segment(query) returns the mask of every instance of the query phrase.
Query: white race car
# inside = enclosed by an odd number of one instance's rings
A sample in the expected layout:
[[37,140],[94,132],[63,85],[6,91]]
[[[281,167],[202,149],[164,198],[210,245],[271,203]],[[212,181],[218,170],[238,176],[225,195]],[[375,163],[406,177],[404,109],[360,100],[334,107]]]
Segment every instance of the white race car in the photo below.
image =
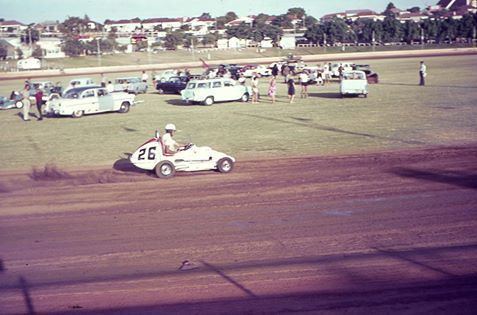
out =
[[193,171],[216,170],[222,173],[227,173],[232,171],[235,163],[235,158],[223,153],[214,150],[209,147],[198,147],[192,144],[188,144],[184,149],[174,154],[166,154],[161,136],[156,132],[156,136],[142,145],[131,155],[130,160],[132,164],[141,169],[154,171],[159,178],[168,178],[173,177],[176,171]]

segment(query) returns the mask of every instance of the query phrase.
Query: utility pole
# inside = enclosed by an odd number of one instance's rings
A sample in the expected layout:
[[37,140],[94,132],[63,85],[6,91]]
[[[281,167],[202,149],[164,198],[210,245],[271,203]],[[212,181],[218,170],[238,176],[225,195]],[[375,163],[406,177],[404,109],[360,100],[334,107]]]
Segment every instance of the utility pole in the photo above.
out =
[[100,43],[100,37],[98,37],[96,38],[97,42],[97,54],[98,62],[98,66],[101,66],[101,58]]
[[374,53],[375,50],[375,42],[376,44],[375,35],[375,30],[373,30],[372,33],[372,49]]
[[30,50],[32,50],[32,38],[31,33],[31,29],[29,26],[28,30],[29,36],[29,42]]
[[327,34],[325,33],[323,35],[323,39],[324,51],[326,54],[327,46]]
[[475,49],[476,43],[477,30],[475,26],[473,28],[473,34],[472,32],[473,38],[472,43],[473,41],[473,46]]

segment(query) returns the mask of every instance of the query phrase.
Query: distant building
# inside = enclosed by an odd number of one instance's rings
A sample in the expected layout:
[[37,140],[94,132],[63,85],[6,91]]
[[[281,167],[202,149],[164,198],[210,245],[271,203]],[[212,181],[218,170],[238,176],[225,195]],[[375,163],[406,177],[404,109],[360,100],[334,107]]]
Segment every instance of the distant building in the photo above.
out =
[[129,33],[133,32],[137,29],[140,29],[142,25],[140,19],[133,19],[131,20],[120,20],[114,21],[110,20],[106,20],[104,24],[104,29],[106,32],[110,32],[114,29],[118,32]]
[[62,58],[66,57],[65,53],[62,50],[62,42],[60,39],[52,37],[53,38],[42,38],[38,41],[36,43],[42,50],[43,54],[43,58],[49,59],[50,58]]
[[0,33],[20,34],[23,31],[28,28],[28,26],[20,22],[13,20],[10,20],[6,21],[0,22]]
[[295,35],[291,34],[284,34],[280,40],[279,42],[279,46],[283,49],[295,49],[296,47],[296,39]]
[[16,51],[16,47],[7,41],[3,39],[0,39],[0,46],[6,49],[7,53],[5,59],[16,59],[17,57]]

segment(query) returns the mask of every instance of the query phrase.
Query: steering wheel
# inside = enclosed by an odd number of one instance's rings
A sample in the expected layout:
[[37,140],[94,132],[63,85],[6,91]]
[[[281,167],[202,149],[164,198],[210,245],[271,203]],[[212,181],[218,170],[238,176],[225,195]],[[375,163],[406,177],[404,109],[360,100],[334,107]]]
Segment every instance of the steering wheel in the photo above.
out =
[[185,145],[182,150],[184,151],[189,149],[195,144],[191,143],[189,143]]

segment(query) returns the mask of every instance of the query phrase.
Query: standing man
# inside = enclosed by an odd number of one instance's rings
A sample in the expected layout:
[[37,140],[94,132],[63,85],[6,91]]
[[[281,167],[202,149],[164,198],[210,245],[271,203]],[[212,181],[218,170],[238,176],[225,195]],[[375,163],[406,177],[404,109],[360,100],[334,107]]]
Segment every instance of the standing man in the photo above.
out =
[[107,81],[105,75],[104,77],[104,73],[101,73],[101,87],[104,87],[102,88],[106,87],[106,83]]
[[147,75],[146,71],[143,70],[142,73],[142,77],[141,75],[142,82],[147,83],[148,79],[148,75]]
[[427,75],[427,67],[424,63],[424,61],[421,61],[420,64],[419,70],[420,82],[419,86],[425,86],[425,78]]
[[42,120],[43,120],[42,110],[43,96],[43,92],[41,88],[39,86],[36,90],[35,97],[35,101],[38,112],[38,116],[37,120],[41,121]]
[[31,87],[29,84],[25,84],[25,86],[21,94],[22,94],[23,112],[23,119],[24,121],[28,121],[30,120],[29,117],[31,102],[30,101],[30,91]]

